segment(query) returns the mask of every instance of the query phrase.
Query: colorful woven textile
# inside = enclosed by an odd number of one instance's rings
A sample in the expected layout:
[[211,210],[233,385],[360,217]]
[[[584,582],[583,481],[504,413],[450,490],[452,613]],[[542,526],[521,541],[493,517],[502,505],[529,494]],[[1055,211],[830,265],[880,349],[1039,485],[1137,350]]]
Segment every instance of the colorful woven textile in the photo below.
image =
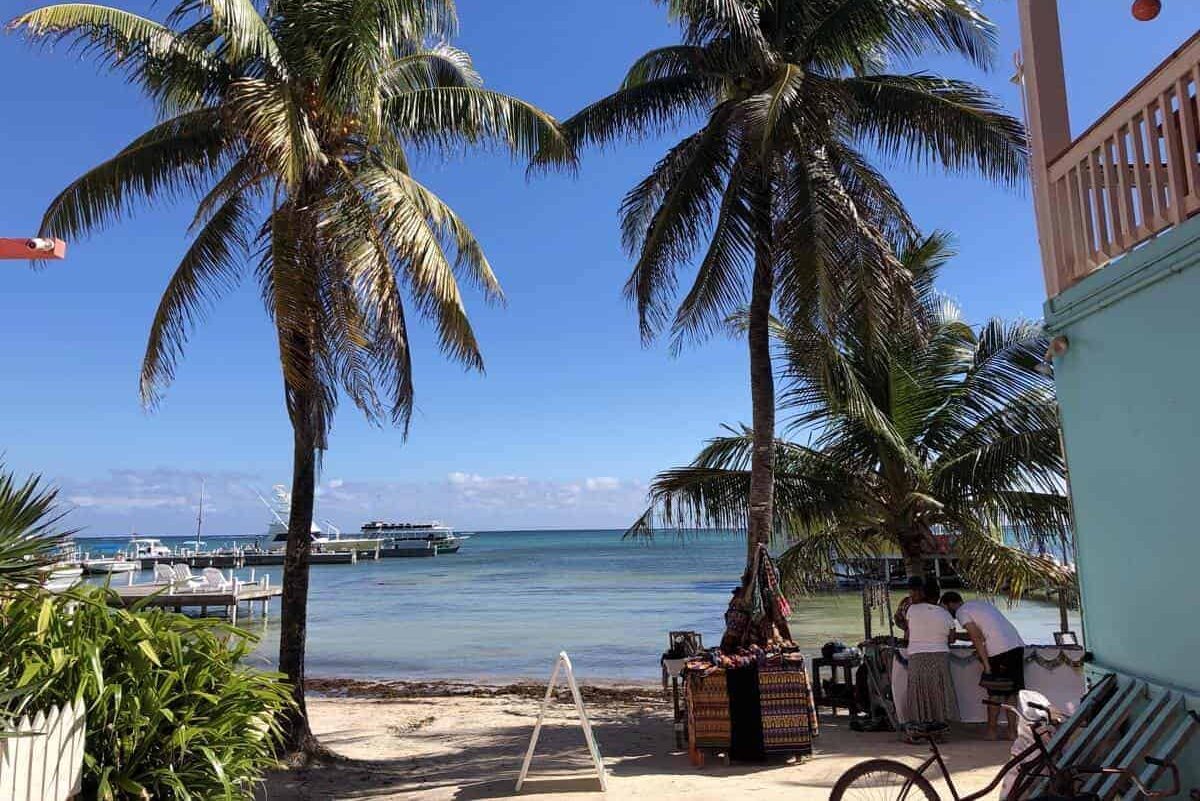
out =
[[765,546],[760,545],[762,555],[759,566],[759,580],[760,592],[765,602],[773,605],[780,617],[786,620],[791,613],[791,607],[781,590],[779,577],[776,567]]
[[703,673],[689,671],[687,675],[688,725],[697,748],[728,748],[731,740],[730,710],[727,689],[726,672],[721,669],[714,669]]
[[813,740],[818,735],[818,724],[804,660],[800,655],[787,654],[781,659],[772,659],[759,668],[759,684],[764,747],[767,753],[781,753],[811,755]]

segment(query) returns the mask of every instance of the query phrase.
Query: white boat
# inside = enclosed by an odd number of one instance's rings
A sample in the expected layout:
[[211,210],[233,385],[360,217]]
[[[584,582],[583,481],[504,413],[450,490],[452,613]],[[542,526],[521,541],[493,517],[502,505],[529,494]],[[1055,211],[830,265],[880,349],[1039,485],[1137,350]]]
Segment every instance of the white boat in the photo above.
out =
[[151,560],[169,558],[173,556],[171,549],[162,543],[160,539],[132,536],[122,555],[128,560],[136,562],[144,559]]
[[39,569],[40,578],[39,583],[45,589],[52,592],[61,592],[77,585],[82,579],[83,571],[77,545],[74,541],[68,540],[60,544],[56,549],[54,556],[55,561]]
[[384,557],[432,556],[457,553],[463,541],[470,538],[466,535],[458,534],[451,528],[436,521],[419,522],[370,521],[362,525],[361,531],[364,536],[379,538],[384,542],[379,553]]
[[86,559],[82,563],[82,571],[88,575],[103,575],[122,574],[141,570],[140,559],[127,559],[123,553],[114,557]]
[[[334,534],[328,537],[314,520],[310,526],[310,534],[314,551],[323,553],[358,552],[375,551],[384,545],[380,537],[374,536],[352,537],[343,537],[341,531],[329,521],[324,521]],[[281,548],[286,544],[288,537],[288,518],[290,514],[290,494],[283,485],[274,485],[273,490],[274,503],[269,502],[259,494],[260,499],[269,510],[273,519],[268,525],[267,534],[268,541],[277,548]]]
[[46,590],[52,592],[59,592],[67,590],[75,586],[82,580],[83,568],[77,565],[51,565],[46,570],[40,585]]

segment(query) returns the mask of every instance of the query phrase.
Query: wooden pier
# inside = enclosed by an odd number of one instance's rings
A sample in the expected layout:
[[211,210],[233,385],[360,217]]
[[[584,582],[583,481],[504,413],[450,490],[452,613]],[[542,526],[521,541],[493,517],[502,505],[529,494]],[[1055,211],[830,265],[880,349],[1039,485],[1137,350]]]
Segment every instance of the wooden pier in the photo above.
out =
[[259,607],[261,615],[265,618],[268,613],[270,600],[282,594],[281,585],[271,585],[267,579],[253,582],[236,581],[227,588],[219,589],[201,586],[193,589],[168,587],[162,584],[134,584],[127,586],[112,586],[114,604],[127,607],[139,602],[148,607],[168,608],[180,613],[185,609],[198,609],[201,615],[208,615],[210,609],[222,609],[232,623],[237,624],[240,606],[245,603],[251,614],[256,603]]
[[[139,557],[140,567],[144,570],[152,570],[156,564],[164,564],[168,565],[185,564],[193,568],[234,568],[283,565],[285,554],[281,551],[236,551],[148,557]],[[380,559],[380,551],[376,549],[365,551],[315,551],[310,554],[309,561],[310,565],[327,564],[354,564],[363,559]]]

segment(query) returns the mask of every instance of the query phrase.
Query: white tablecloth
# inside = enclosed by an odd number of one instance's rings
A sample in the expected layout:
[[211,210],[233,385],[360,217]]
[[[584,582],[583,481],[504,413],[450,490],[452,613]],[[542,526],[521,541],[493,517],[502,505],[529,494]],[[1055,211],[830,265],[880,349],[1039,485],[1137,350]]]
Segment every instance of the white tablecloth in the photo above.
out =
[[[1025,686],[1046,696],[1055,707],[1064,712],[1073,712],[1086,690],[1082,667],[1084,651],[1081,647],[1027,646],[1024,670]],[[951,650],[950,665],[962,722],[986,722],[986,709],[982,702],[986,697],[986,692],[979,685],[982,669],[973,647],[956,647]],[[907,649],[899,653],[903,660],[893,659],[891,678],[893,696],[900,721],[907,722],[907,686],[908,680]]]

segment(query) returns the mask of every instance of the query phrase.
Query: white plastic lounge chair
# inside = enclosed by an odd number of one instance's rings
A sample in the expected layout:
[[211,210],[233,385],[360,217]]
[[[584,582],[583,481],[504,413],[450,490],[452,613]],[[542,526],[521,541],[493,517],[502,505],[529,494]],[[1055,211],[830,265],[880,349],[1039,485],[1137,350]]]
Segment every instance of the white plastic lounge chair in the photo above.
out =
[[189,566],[185,563],[177,563],[172,567],[176,577],[175,586],[181,588],[193,588],[199,585],[203,584],[203,580],[193,575]]
[[154,584],[167,585],[174,585],[176,582],[176,575],[171,565],[156,563],[154,566]]
[[222,573],[219,569],[212,567],[203,568],[202,574],[203,580],[203,589],[214,591],[223,591],[227,589],[231,586],[230,582]]

